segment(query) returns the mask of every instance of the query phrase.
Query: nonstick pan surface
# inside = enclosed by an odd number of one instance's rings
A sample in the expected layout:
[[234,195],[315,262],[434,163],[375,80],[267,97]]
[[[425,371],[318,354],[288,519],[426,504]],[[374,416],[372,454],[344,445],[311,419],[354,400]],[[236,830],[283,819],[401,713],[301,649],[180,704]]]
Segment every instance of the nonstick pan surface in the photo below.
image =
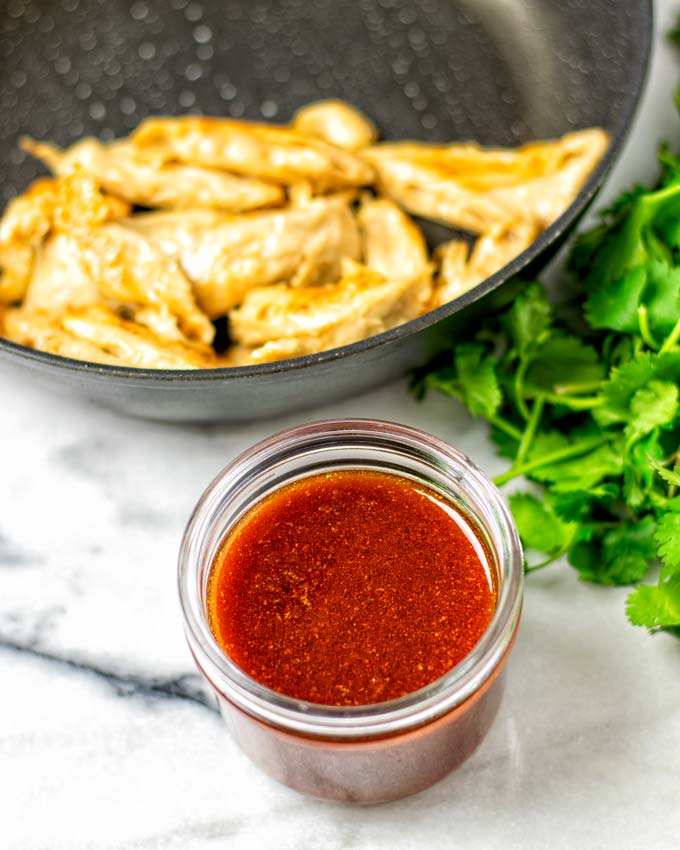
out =
[[[4,0],[0,13],[0,199],[5,203],[43,171],[16,144],[23,133],[67,145],[88,134],[107,140],[128,133],[147,115],[201,113],[282,122],[301,106],[318,98],[337,97],[355,104],[375,121],[385,139],[413,138],[431,141],[472,140],[491,145],[513,145],[589,126],[604,126],[613,137],[609,152],[567,212],[509,266],[449,305],[376,337],[332,351],[262,366],[193,372],[136,370],[71,361],[0,340],[0,360],[24,369],[26,380],[41,380],[47,389],[82,396],[132,414],[170,420],[248,420],[320,404],[382,383],[422,361],[460,318],[460,311],[475,302],[483,309],[493,291],[527,266],[533,270],[553,251],[588,205],[619,152],[640,94],[648,60],[652,28],[650,0],[327,0],[133,0]],[[427,235],[442,238],[433,227]]]

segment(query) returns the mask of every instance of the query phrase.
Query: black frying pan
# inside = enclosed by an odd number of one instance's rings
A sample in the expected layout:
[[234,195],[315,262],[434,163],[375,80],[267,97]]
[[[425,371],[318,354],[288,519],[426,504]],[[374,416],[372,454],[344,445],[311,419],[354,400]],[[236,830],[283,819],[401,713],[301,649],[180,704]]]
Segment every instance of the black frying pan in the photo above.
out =
[[619,152],[639,98],[649,55],[652,27],[651,0],[277,0],[2,0],[0,11],[0,194],[5,203],[40,173],[40,167],[16,147],[22,133],[66,145],[89,133],[108,139],[127,133],[149,114],[191,112],[280,121],[311,100],[328,97],[343,98],[364,110],[377,124],[385,138],[414,138],[438,141],[473,139],[484,144],[512,145],[593,125],[603,126],[613,135],[609,152],[568,211],[513,263],[451,304],[379,336],[332,351],[262,366],[193,372],[136,370],[87,364],[38,352],[0,339],[0,359],[24,369],[27,380],[42,379],[45,387],[83,396],[131,414],[170,420],[248,420],[319,404],[375,386],[418,364],[459,321],[461,310],[473,303],[487,310],[492,292],[522,269],[533,269],[553,251],[589,204]]

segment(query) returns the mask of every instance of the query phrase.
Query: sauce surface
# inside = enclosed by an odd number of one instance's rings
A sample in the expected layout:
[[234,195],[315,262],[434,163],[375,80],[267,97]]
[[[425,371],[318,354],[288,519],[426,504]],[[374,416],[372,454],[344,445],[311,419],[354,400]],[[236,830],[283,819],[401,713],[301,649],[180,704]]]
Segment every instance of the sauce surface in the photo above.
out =
[[207,603],[210,628],[226,654],[251,677],[276,691],[306,701],[331,705],[367,705],[402,696],[426,685],[443,675],[469,653],[490,623],[496,604],[496,591],[485,550],[468,520],[438,493],[417,482],[392,474],[357,469],[316,475],[285,486],[252,507],[224,539],[209,576]]

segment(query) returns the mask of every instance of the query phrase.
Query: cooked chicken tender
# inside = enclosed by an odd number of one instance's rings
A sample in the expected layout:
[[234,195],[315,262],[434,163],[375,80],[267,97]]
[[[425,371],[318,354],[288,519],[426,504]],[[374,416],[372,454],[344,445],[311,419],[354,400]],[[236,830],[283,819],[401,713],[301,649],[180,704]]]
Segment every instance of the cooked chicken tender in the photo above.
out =
[[131,137],[132,143],[141,150],[152,148],[155,152],[165,152],[166,160],[217,168],[288,184],[304,181],[311,183],[317,192],[370,184],[373,178],[373,169],[368,163],[352,153],[318,139],[301,135],[286,128],[225,119],[188,116],[176,118],[151,118],[144,121]]
[[36,250],[32,276],[22,305],[29,311],[53,315],[57,315],[70,307],[80,307],[98,303],[101,299],[99,291],[92,277],[85,258],[81,241],[76,235],[64,233],[56,233],[47,238]]
[[569,134],[556,141],[534,142],[517,149],[485,149],[473,144],[437,146],[408,142],[376,145],[361,153],[376,168],[378,189],[414,214],[435,219],[452,226],[473,232],[481,232],[520,218],[531,221],[544,229],[565,210],[604,153],[608,143],[607,133],[600,129],[589,129]]
[[176,317],[179,326],[187,339],[210,344],[214,337],[214,326],[197,305],[190,284],[176,260],[168,256],[151,240],[146,239],[134,230],[121,224],[112,223],[90,231],[80,236],[83,262],[90,277],[103,297],[135,308],[149,307],[169,313]]
[[422,312],[426,303],[421,282],[403,278],[389,280],[366,266],[349,260],[344,263],[341,279],[333,284],[296,288],[283,284],[255,288],[248,292],[241,306],[230,314],[230,333],[235,342],[252,348],[252,362],[264,362],[284,356],[297,356],[337,347],[371,336],[414,318]]
[[435,286],[430,309],[435,309],[455,299],[486,279],[509,263],[538,237],[539,231],[533,223],[519,220],[481,234],[470,253],[467,243],[455,240],[440,246],[435,253],[435,258],[439,263],[439,271],[435,281]]
[[33,268],[34,250],[28,246],[16,245],[4,246],[0,245],[0,305],[17,303],[24,298],[30,282]]
[[58,176],[66,176],[79,171],[92,177],[107,191],[133,204],[150,207],[173,208],[206,207],[232,211],[241,211],[277,205],[285,200],[284,189],[277,184],[255,178],[229,174],[221,170],[167,162],[163,150],[160,155],[151,148],[140,150],[125,140],[104,145],[94,138],[87,138],[63,151],[55,146],[28,139],[22,140],[22,148],[40,159]]
[[251,288],[286,280],[296,285],[323,283],[339,278],[342,258],[359,259],[360,243],[357,224],[346,198],[330,196],[280,210],[252,213],[239,216],[218,215],[209,211],[197,211],[190,213],[153,213],[132,217],[127,223],[129,227],[158,245],[169,257],[177,259],[193,286],[199,306],[212,318],[222,315],[241,302]]
[[348,150],[358,150],[374,143],[378,136],[376,126],[360,111],[348,104],[338,100],[323,100],[304,107],[295,114],[291,128],[302,135],[314,137]]
[[366,199],[362,204],[358,217],[362,238],[363,256],[366,264],[389,280],[404,277],[411,280],[420,280],[425,288],[429,290],[432,268],[428,258],[427,247],[422,233],[415,223],[392,201],[384,199]]
[[216,366],[216,355],[209,346],[161,340],[145,328],[120,318],[114,311],[100,305],[67,310],[57,318],[21,308],[6,310],[0,317],[0,328],[4,336],[13,341],[29,347],[71,358],[112,365],[154,369],[187,369],[208,368]]
[[10,202],[0,222],[0,267],[3,271],[0,281],[0,303],[15,303],[27,294],[33,272],[35,258],[48,234],[53,231],[74,232],[128,215],[131,208],[125,202],[103,194],[94,179],[82,174],[73,174],[67,178],[56,180],[47,178],[37,181],[22,195]]

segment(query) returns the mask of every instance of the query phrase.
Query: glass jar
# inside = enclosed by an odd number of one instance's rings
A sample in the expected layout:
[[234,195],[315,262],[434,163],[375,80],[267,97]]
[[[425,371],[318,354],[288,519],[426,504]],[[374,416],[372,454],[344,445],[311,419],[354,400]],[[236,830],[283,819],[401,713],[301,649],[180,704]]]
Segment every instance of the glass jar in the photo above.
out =
[[[179,560],[179,586],[186,636],[197,666],[214,689],[223,716],[237,743],[260,768],[281,782],[316,797],[364,803],[379,803],[412,794],[441,779],[470,755],[484,737],[496,714],[502,693],[502,671],[513,643],[520,617],[523,569],[521,548],[511,516],[494,484],[464,455],[441,440],[413,428],[375,420],[350,419],[322,421],[286,430],[253,446],[230,463],[208,487],[194,511],[184,535]],[[389,472],[418,481],[438,491],[468,518],[486,543],[498,588],[497,606],[489,626],[473,650],[445,675],[419,690],[390,701],[364,706],[328,706],[303,702],[274,691],[252,679],[231,661],[212,636],[207,617],[207,582],[213,562],[225,535],[254,504],[280,487],[306,476],[343,468]]]

